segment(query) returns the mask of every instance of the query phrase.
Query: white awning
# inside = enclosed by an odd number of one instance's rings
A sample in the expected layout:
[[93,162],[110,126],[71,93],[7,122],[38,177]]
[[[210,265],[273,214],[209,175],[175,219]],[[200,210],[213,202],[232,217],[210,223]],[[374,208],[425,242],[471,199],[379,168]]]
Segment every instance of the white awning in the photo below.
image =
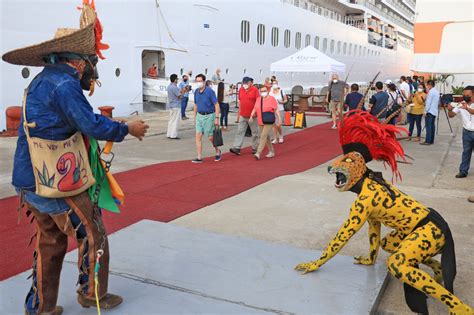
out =
[[276,72],[332,72],[341,73],[345,72],[346,67],[345,64],[333,59],[311,46],[309,46],[294,54],[281,60],[271,64],[271,71]]
[[474,2],[469,0],[445,1],[419,0],[416,2],[417,10],[417,17],[415,25],[415,32],[414,59],[412,67],[413,71],[428,73],[449,74],[465,74],[474,73]]

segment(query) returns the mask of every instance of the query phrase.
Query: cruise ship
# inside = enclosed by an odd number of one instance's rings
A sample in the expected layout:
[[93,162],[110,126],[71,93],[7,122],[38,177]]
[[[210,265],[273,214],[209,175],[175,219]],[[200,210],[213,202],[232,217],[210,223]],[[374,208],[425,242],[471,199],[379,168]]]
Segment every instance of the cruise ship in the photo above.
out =
[[[96,0],[96,6],[104,28],[104,41],[110,44],[110,49],[104,52],[106,59],[99,63],[99,72],[102,85],[89,100],[95,108],[105,105],[115,106],[114,115],[126,116],[135,111],[142,112],[144,101],[164,101],[167,79],[173,73],[180,75],[192,71],[193,76],[202,72],[210,77],[218,67],[226,83],[238,83],[244,75],[252,77],[258,82],[271,75],[270,64],[284,58],[309,45],[345,64],[347,73],[340,74],[343,78],[348,77],[348,81],[365,84],[380,70],[380,79],[394,79],[409,72],[413,57],[413,27],[416,4],[414,0],[240,0],[138,0],[134,1]],[[1,52],[51,39],[57,27],[78,27],[79,11],[75,9],[82,2],[78,0],[54,0],[28,1],[3,0],[1,4]],[[0,96],[2,112],[9,106],[21,104],[22,92],[40,68],[15,66],[1,62],[1,92]],[[302,74],[277,73],[281,85],[286,89],[297,83],[307,88],[321,88],[328,80],[330,73]],[[158,65],[158,78],[147,78],[147,69],[154,63]],[[0,117],[0,130],[5,129],[5,118],[3,113]]]

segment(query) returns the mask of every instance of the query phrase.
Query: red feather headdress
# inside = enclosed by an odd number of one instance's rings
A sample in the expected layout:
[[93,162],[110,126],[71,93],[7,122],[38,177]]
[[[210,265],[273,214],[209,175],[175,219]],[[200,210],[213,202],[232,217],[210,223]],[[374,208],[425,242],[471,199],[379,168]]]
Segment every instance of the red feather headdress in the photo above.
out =
[[[96,53],[100,59],[106,59],[102,54],[101,50],[105,50],[109,48],[109,44],[102,43],[103,34],[103,28],[101,23],[97,15],[95,7],[95,0],[83,0],[83,7],[78,9],[83,10],[83,15],[84,21],[81,21],[81,23],[85,23],[87,24],[92,22],[88,20],[91,18],[93,19],[94,26],[95,40],[95,45]],[[93,17],[89,17],[84,12],[84,7],[90,7],[93,12]]]
[[396,159],[398,157],[405,161],[404,149],[397,140],[397,136],[407,131],[405,129],[392,125],[381,124],[376,117],[367,112],[359,110],[353,110],[346,114],[339,128],[340,143],[345,154],[351,151],[358,151],[364,156],[366,163],[373,159],[382,161],[390,166],[395,177],[401,179]]

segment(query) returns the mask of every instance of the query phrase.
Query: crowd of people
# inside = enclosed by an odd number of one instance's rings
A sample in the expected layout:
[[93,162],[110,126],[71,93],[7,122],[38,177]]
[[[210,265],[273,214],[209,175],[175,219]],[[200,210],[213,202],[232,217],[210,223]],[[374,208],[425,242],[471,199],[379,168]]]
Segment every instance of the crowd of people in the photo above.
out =
[[[214,143],[214,134],[216,130],[227,131],[231,100],[236,93],[239,103],[236,122],[237,129],[230,152],[240,156],[245,136],[249,134],[252,139],[252,153],[258,161],[266,145],[268,149],[267,159],[275,156],[273,145],[284,143],[282,124],[285,110],[284,104],[288,102],[288,98],[284,91],[279,87],[275,76],[266,79],[264,84],[260,85],[260,89],[254,84],[254,80],[249,77],[244,77],[240,89],[236,92],[236,86],[232,84],[227,88],[221,75],[221,70],[217,69],[211,80],[206,80],[205,74],[200,74],[195,77],[195,84],[197,88],[193,91],[194,99],[194,114],[196,133],[196,143],[197,157],[191,161],[195,163],[202,163],[202,137],[207,137],[215,149],[215,162],[221,161],[222,152]],[[175,140],[179,140],[178,132],[180,119],[185,120],[189,119],[186,115],[187,106],[189,101],[189,94],[192,88],[189,81],[190,75],[189,73],[182,76],[182,82],[175,73],[170,76],[170,83],[167,89],[167,109],[169,109],[169,116],[167,132],[167,138]]]
[[[206,80],[206,76],[202,74],[195,77],[197,88],[194,92],[197,158],[192,161],[196,163],[202,163],[202,138],[204,134],[213,144],[213,134],[216,129],[228,130],[228,117],[230,110],[231,97],[237,96],[239,104],[236,122],[238,127],[229,151],[240,156],[245,136],[251,135],[252,143],[252,153],[258,161],[266,146],[269,153],[264,156],[271,158],[275,156],[274,145],[284,143],[282,124],[285,113],[285,105],[288,101],[288,97],[280,87],[275,76],[266,78],[263,84],[255,86],[253,78],[244,77],[238,92],[233,84],[227,88],[221,75],[221,70],[217,69],[211,80]],[[389,80],[376,82],[372,93],[367,104],[358,84],[354,83],[350,85],[339,79],[338,74],[333,74],[327,88],[326,101],[333,124],[332,128],[337,129],[337,120],[342,121],[344,111],[358,109],[368,111],[382,122],[393,125],[398,124],[403,125],[408,124],[408,134],[407,141],[418,142],[422,145],[434,145],[437,119],[441,97],[432,79],[425,81],[423,77],[400,77],[398,84]],[[169,139],[178,139],[179,117],[183,120],[187,120],[186,111],[191,89],[190,74],[183,75],[182,80],[178,85],[178,76],[174,74],[170,77],[171,82],[168,88],[168,107],[170,112],[167,135]],[[457,178],[465,178],[468,174],[474,143],[474,127],[472,121],[474,110],[472,99],[473,86],[466,86],[463,104],[456,107],[448,106],[448,117],[460,116],[463,121],[463,151],[462,160]],[[215,161],[221,161],[222,151],[216,147]],[[423,129],[425,129],[425,140],[421,142]],[[424,128],[421,127],[424,116]]]

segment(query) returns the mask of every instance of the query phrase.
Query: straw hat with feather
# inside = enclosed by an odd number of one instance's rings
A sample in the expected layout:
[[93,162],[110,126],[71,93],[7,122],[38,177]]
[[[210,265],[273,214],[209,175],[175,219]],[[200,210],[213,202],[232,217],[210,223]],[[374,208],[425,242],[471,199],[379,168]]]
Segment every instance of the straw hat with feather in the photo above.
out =
[[[80,20],[80,29],[60,28],[55,33],[54,39],[50,40],[34,45],[18,49],[5,53],[1,58],[6,62],[17,65],[34,66],[45,66],[45,57],[53,53],[74,53],[88,55],[101,54],[97,46],[106,45],[99,42],[101,38],[95,38],[98,36],[97,31],[99,30],[101,35],[102,28],[95,12],[93,1],[91,5],[85,0],[82,9]],[[103,50],[108,47],[102,47]]]

